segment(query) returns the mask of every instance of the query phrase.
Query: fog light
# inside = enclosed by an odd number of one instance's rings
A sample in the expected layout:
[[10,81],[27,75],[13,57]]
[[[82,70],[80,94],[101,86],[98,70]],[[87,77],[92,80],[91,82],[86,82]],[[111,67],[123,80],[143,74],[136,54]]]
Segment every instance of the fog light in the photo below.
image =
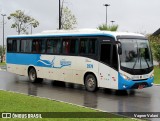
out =
[[152,86],[154,83],[151,83]]
[[123,88],[126,88],[126,85],[123,85]]

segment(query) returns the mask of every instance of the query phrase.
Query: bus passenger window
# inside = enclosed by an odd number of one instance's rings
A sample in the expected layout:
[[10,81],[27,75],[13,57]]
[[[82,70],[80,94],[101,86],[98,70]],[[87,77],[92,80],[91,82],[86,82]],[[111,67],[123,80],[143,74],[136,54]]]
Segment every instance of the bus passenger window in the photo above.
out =
[[53,54],[53,48],[52,44],[53,46],[52,40],[47,40],[47,53],[51,54],[52,52]]
[[29,52],[31,52],[31,48],[32,42],[31,40],[25,40],[25,52],[31,53]]
[[89,49],[88,50],[88,54],[95,54],[96,44],[96,39],[89,39],[88,47]]
[[20,40],[7,40],[7,51],[10,52],[20,52]]
[[57,48],[58,44],[58,40],[57,39],[53,40],[53,44],[52,42],[53,46],[53,53],[56,54],[57,54],[57,50],[58,52]]
[[63,44],[62,42],[63,46],[63,53],[65,54],[69,54],[69,48],[70,44],[69,46],[69,40],[63,40]]
[[88,44],[87,39],[80,39],[80,53],[83,54],[87,54],[87,42]]
[[93,38],[83,38],[81,39],[80,40],[80,53],[83,54],[95,54],[96,52],[96,44],[97,40],[96,42],[97,39]]
[[71,54],[75,54],[76,52],[75,53],[76,49],[76,39],[72,39],[70,42],[70,52]]
[[17,40],[17,52],[20,52],[20,40]]
[[35,53],[40,53],[40,42],[39,41],[41,40],[33,40],[32,45],[32,52]]
[[12,52],[17,52],[17,41],[16,40],[12,40]]
[[25,52],[25,40],[21,40],[21,52]]
[[45,40],[41,40],[41,53],[45,53],[46,43],[46,41]]
[[61,40],[59,40],[61,39],[57,40],[57,54],[60,54],[61,52]]
[[7,43],[7,50],[8,52],[12,52],[12,40],[8,40]]
[[72,39],[63,39],[62,46],[63,44],[62,48],[63,46],[62,50],[63,48],[63,53],[66,54],[74,54],[78,53],[78,48],[76,48],[76,46],[78,47],[78,45],[75,44],[77,44],[78,40],[77,42],[78,39],[70,38]]

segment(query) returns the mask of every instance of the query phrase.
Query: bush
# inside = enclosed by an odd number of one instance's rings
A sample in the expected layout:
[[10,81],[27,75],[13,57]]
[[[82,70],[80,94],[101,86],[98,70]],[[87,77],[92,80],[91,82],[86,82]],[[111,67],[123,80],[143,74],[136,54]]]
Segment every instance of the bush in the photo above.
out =
[[159,63],[159,69],[160,67],[160,35],[156,36],[149,36],[149,38],[152,49],[153,56],[155,60]]

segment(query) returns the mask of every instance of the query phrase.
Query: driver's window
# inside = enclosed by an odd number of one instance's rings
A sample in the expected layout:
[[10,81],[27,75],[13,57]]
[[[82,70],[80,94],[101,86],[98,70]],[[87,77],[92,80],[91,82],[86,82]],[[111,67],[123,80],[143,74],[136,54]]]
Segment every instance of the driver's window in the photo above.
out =
[[100,61],[112,67],[117,70],[118,68],[118,61],[117,52],[116,45],[106,44],[101,44],[101,52]]
[[111,44],[101,44],[101,50],[100,61],[106,64],[110,65],[111,55]]

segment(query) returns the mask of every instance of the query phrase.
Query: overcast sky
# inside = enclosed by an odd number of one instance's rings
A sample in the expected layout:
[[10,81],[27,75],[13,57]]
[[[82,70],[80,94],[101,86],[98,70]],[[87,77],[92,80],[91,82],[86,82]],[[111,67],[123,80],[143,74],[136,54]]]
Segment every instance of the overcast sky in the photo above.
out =
[[[137,33],[152,33],[157,30],[160,26],[160,0],[65,0],[65,6],[68,6],[76,17],[78,23],[77,28],[95,28],[106,21],[106,7],[102,6],[105,4],[111,4],[108,8],[108,24],[111,24],[110,20],[111,21],[115,21],[114,25],[118,23],[119,27],[118,31],[139,32]],[[58,27],[58,9],[59,11],[58,4],[59,0],[0,0],[0,13],[5,13],[7,16],[16,10],[21,10],[25,11],[25,13],[33,17],[40,22],[40,26],[33,30],[33,33],[38,33],[44,30],[50,30],[57,29]],[[11,21],[8,21],[5,17],[5,37],[8,35],[16,34],[15,29],[11,29],[10,27],[11,25]],[[2,44],[2,23],[0,23],[0,44]],[[2,22],[2,16],[0,16],[0,22]]]

